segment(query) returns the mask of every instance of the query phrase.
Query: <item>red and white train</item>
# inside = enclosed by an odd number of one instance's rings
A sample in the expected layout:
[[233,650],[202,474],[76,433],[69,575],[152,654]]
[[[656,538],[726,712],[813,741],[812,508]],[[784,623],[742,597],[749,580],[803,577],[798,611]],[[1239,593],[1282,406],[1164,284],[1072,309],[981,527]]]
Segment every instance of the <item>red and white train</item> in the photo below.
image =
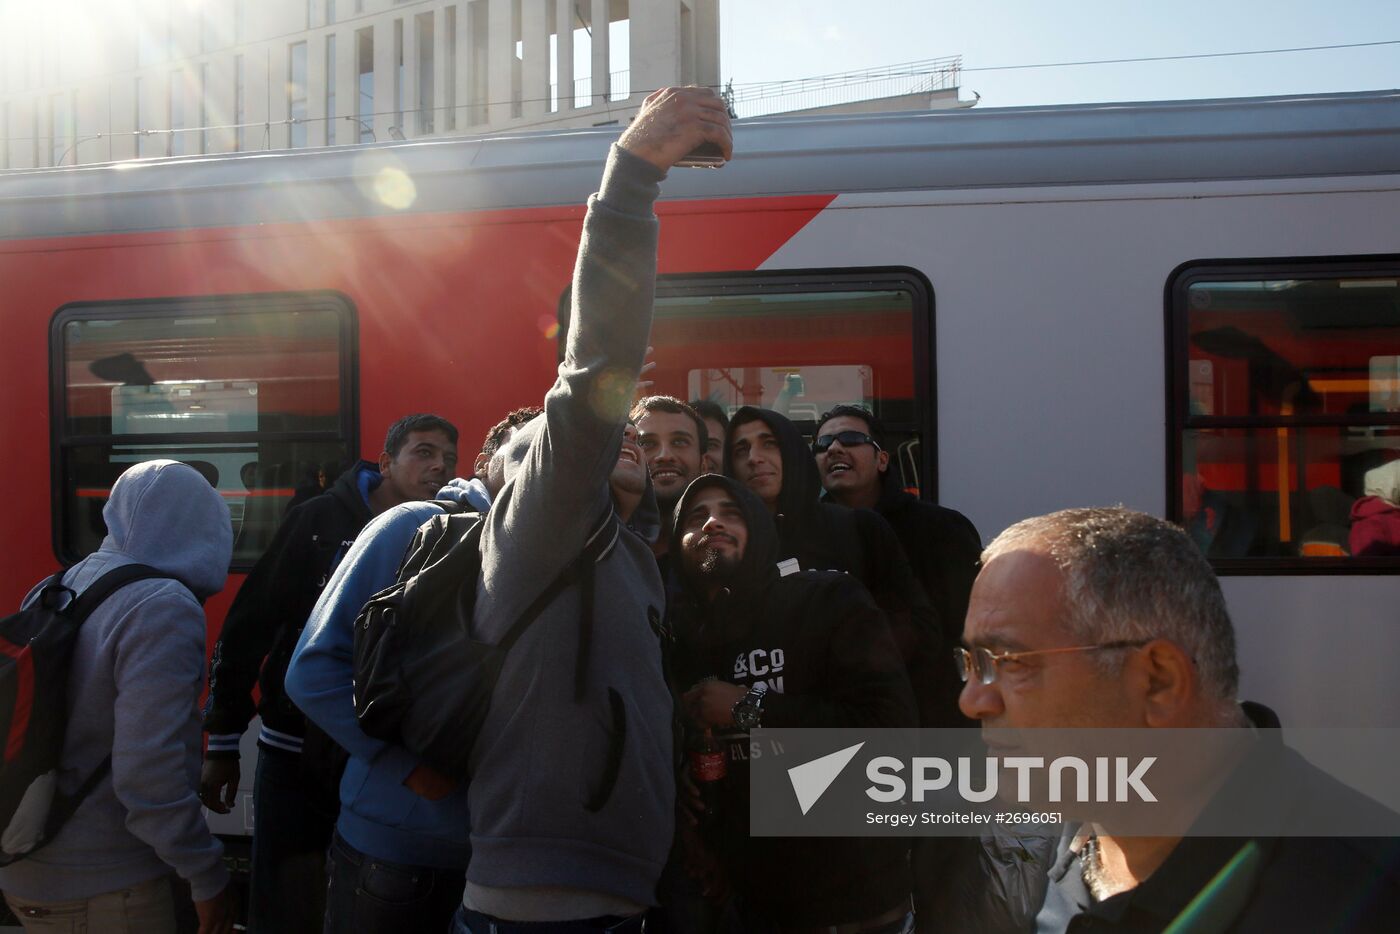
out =
[[[720,171],[674,170],[663,191],[656,345],[658,391],[783,407],[801,423],[838,401],[870,404],[896,434],[905,483],[969,515],[988,539],[1016,519],[1071,505],[1121,503],[1185,522],[1219,567],[1239,633],[1244,690],[1298,725],[1400,725],[1400,558],[1352,546],[1352,508],[1367,493],[1385,498],[1386,464],[1400,455],[1400,91],[1302,97],[751,120],[736,125],[736,160]],[[362,453],[375,455],[387,424],[404,412],[437,411],[462,427],[464,463],[484,430],[510,408],[538,401],[551,381],[584,204],[616,127],[546,134],[158,160],[0,173],[0,435],[10,458],[0,528],[6,556],[0,606],[13,606],[42,574],[97,547],[106,492],[121,469],[144,458],[176,457],[203,468],[229,502],[237,551],[228,588],[208,606],[212,634],[295,489]]]

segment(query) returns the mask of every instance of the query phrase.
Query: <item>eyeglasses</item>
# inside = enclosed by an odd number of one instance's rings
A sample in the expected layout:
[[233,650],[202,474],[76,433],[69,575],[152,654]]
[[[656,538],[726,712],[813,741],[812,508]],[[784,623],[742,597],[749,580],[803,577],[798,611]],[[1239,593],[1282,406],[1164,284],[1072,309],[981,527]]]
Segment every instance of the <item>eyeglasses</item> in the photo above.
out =
[[990,685],[998,679],[998,665],[1005,661],[1017,661],[1026,657],[1077,652],[1135,648],[1146,645],[1150,640],[1125,640],[1097,644],[1024,651],[995,653],[984,647],[978,647],[972,650],[960,647],[954,648],[954,659],[959,671],[962,682],[967,683],[974,673],[981,684]]
[[873,437],[865,433],[853,430],[847,430],[832,434],[819,435],[813,443],[812,448],[814,454],[821,454],[826,452],[833,443],[839,442],[845,447],[852,447],[864,444],[870,444],[878,450],[882,450]]

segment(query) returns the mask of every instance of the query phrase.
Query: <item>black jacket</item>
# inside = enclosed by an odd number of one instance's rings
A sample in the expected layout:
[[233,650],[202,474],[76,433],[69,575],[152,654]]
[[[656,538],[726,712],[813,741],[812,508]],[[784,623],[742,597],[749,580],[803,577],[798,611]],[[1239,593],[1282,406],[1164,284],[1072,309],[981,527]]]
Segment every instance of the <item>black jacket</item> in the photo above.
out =
[[[873,510],[848,508],[822,499],[822,489],[814,458],[797,427],[786,417],[766,409],[743,407],[734,414],[730,431],[747,422],[762,419],[772,430],[779,442],[783,471],[776,516],[780,559],[796,559],[801,569],[843,571],[859,579],[886,615],[915,692],[922,726],[963,725],[956,708],[956,675],[943,633],[943,621],[923,590],[891,525]],[[732,453],[725,449],[725,474],[733,477]]]
[[[709,475],[692,483],[676,508],[679,517],[697,490],[720,484],[741,502],[747,519],[748,541],[742,562],[720,596],[709,602],[682,571],[682,590],[671,606],[671,626],[676,638],[672,670],[680,692],[707,676],[748,687],[760,680],[770,685],[761,716],[764,727],[911,727],[917,725],[913,696],[884,616],[861,585],[851,575],[810,571],[780,576],[776,565],[779,553],[776,530],[760,498],[729,478]],[[749,735],[735,731],[725,735],[730,753],[717,845],[732,882],[750,910],[785,926],[825,926],[866,919],[891,909],[909,897],[908,841],[897,838],[782,839],[748,837],[748,760],[753,753]],[[680,533],[672,532],[671,554],[681,562]]]
[[942,644],[935,661],[945,669],[935,681],[945,686],[946,698],[936,707],[942,720],[926,725],[945,726],[971,725],[972,721],[961,716],[957,708],[957,699],[962,687],[952,660],[953,650],[960,644],[971,588],[977,573],[982,545],[980,535],[972,522],[959,512],[921,500],[900,488],[894,470],[887,470],[883,476],[881,497],[875,509],[895,531],[915,575],[937,612],[941,625]]
[[[210,686],[203,727],[212,737],[242,734],[254,713],[251,691],[256,680],[262,696],[257,707],[265,728],[296,738],[305,736],[305,718],[285,693],[284,677],[300,633],[334,569],[371,516],[358,484],[359,473],[366,468],[379,472],[376,464],[363,460],[342,474],[330,489],[290,510],[269,546],[249,574],[232,603],[213,653],[209,676]],[[238,758],[237,750],[221,743],[212,743],[207,758]]]
[[[1253,725],[1263,728],[1255,748],[1227,779],[1200,819],[1209,823],[1212,811],[1238,814],[1240,806],[1257,809],[1256,821],[1275,824],[1287,836],[1244,838],[1185,836],[1155,872],[1134,888],[1097,903],[1088,896],[1079,855],[1070,847],[1081,825],[1067,826],[1047,880],[1048,889],[1033,928],[1040,931],[1089,932],[1152,932],[1165,930],[1220,873],[1227,883],[1194,909],[1199,919],[1190,929],[1245,934],[1271,934],[1282,931],[1320,931],[1365,934],[1395,931],[1400,914],[1400,839],[1383,837],[1353,838],[1306,836],[1310,828],[1325,824],[1339,801],[1353,814],[1373,813],[1376,827],[1393,827],[1397,817],[1316,767],[1280,741],[1276,714],[1262,705],[1246,702],[1242,706]],[[1256,859],[1227,874],[1221,871],[1251,841],[1257,848]]]

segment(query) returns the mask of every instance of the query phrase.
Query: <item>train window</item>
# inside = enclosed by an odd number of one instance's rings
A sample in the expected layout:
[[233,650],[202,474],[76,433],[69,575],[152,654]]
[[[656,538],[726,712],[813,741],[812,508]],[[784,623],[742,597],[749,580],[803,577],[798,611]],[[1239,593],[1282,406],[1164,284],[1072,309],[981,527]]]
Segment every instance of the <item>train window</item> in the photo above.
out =
[[1171,284],[1173,457],[1171,496],[1173,515],[1222,570],[1281,568],[1395,569],[1400,555],[1400,263],[1388,258],[1372,262],[1312,261],[1254,266],[1200,264],[1184,268]]
[[133,463],[164,458],[186,462],[205,475],[228,503],[234,534],[234,568],[251,566],[267,545],[291,502],[319,491],[350,461],[354,449],[353,314],[342,296],[311,294],[76,304],[61,309],[53,324],[54,424],[55,545],[61,559],[72,561],[96,550],[106,532],[101,513],[116,477]]
[[[763,406],[787,414],[809,438],[821,413],[839,403],[866,405],[884,423],[904,487],[936,496],[932,445],[921,445],[921,439],[933,436],[929,333],[932,295],[924,279],[912,272],[859,270],[853,272],[734,274],[661,278],[658,284],[652,338],[655,362],[654,391],[689,400],[701,398],[715,401],[731,414],[743,405]],[[567,312],[567,294],[560,311]]]

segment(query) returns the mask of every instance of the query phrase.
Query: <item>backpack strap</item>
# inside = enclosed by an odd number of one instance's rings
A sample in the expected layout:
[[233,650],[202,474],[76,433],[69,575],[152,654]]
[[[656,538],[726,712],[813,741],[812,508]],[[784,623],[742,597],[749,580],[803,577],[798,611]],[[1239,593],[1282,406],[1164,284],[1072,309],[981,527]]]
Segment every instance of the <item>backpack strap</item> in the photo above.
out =
[[81,625],[96,607],[115,591],[125,585],[143,579],[159,578],[174,579],[172,575],[143,564],[129,564],[108,571],[81,591],[65,610],[65,614],[76,624]]
[[[508,651],[551,602],[568,586],[581,579],[586,574],[591,581],[593,566],[615,545],[620,528],[616,522],[616,514],[610,502],[607,511],[590,535],[582,551],[527,607],[498,644],[502,651]],[[581,607],[587,629],[591,629],[592,599]],[[586,653],[586,644],[580,644],[580,655]]]
[[[105,573],[87,587],[65,608],[64,612],[75,625],[81,626],[87,618],[106,598],[125,585],[139,580],[156,578],[173,579],[172,575],[144,564],[130,564],[121,566]],[[112,758],[109,754],[71,795],[56,794],[46,819],[42,845],[52,840],[111,769]]]

